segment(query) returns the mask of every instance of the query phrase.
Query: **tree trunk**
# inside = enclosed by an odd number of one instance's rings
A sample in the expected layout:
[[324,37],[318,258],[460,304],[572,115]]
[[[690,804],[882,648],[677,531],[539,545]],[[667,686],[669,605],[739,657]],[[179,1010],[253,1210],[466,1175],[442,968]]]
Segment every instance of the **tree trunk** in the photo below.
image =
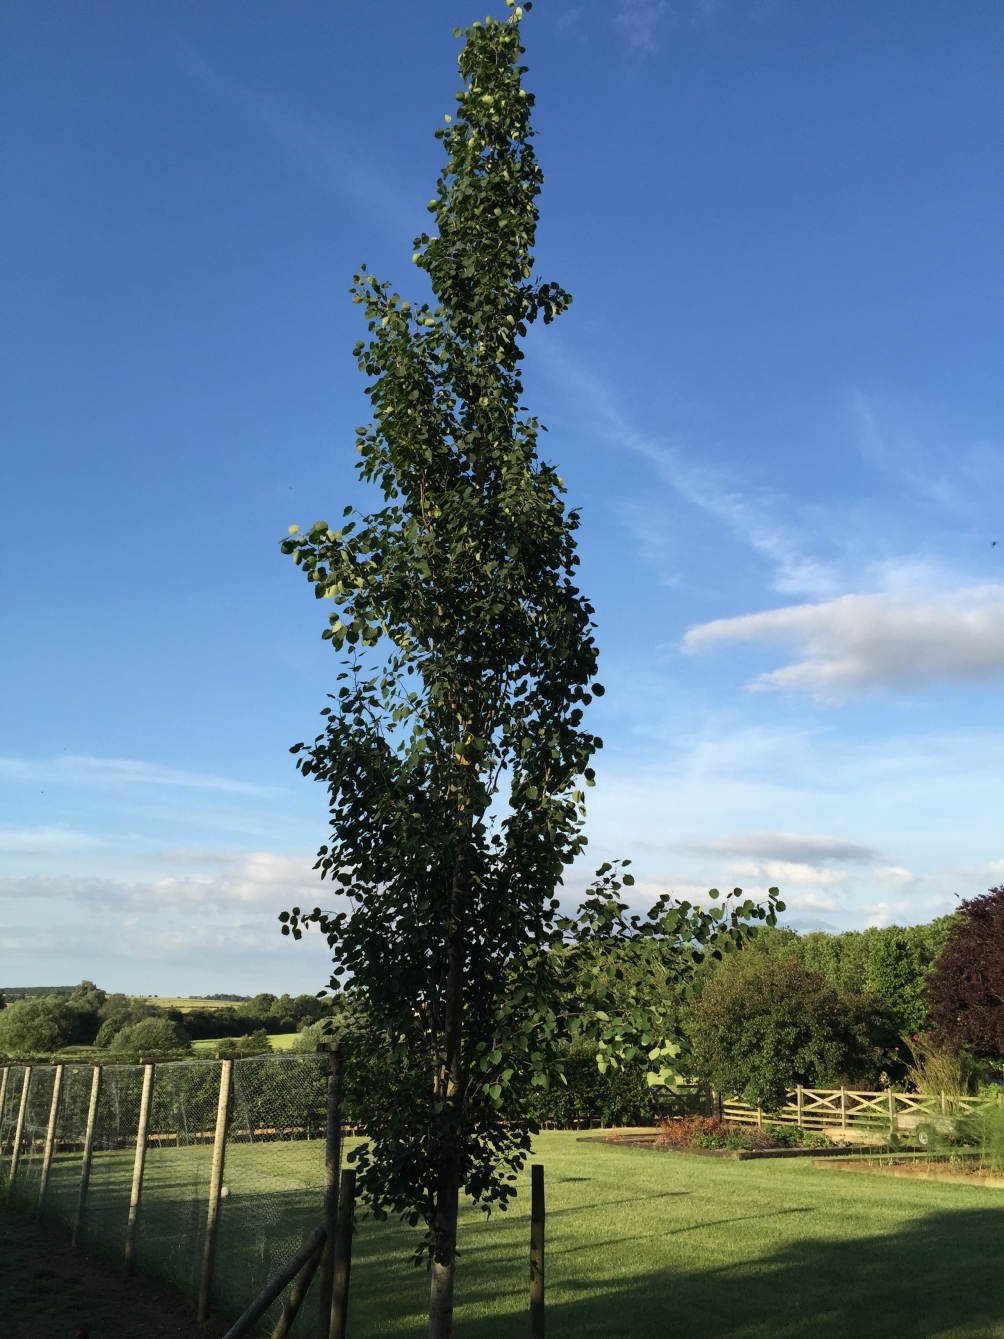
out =
[[434,1260],[432,1264],[429,1317],[429,1339],[451,1339],[453,1331],[454,1286],[456,1262],[455,1256],[458,1209],[458,1191],[455,1184],[451,1187],[443,1186],[437,1198],[436,1233],[444,1253],[448,1253],[449,1262],[440,1264]]
[[440,1150],[441,1164],[437,1189],[434,1225],[437,1253],[444,1258],[442,1262],[432,1259],[428,1339],[451,1339],[452,1332],[459,1187],[457,1136],[460,1122],[456,1104],[462,1101],[461,1060],[464,949],[461,917],[465,872],[461,855],[455,869],[452,894],[451,921],[448,932],[448,968],[446,988],[444,1040],[444,1069],[441,1093],[445,1098],[440,1117]]

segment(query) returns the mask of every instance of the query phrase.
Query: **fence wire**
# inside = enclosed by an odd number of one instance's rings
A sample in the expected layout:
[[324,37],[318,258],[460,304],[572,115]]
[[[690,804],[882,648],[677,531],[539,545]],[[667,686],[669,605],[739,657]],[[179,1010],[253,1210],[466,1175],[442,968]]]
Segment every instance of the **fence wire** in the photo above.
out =
[[[235,1060],[210,1307],[215,1315],[234,1320],[321,1221],[324,1180],[327,1057],[307,1054]],[[200,1287],[222,1066],[220,1062],[184,1061],[155,1066],[136,1243],[136,1272],[172,1285],[195,1301]],[[144,1072],[142,1065],[115,1065],[101,1071],[88,1193],[77,1240],[118,1265],[124,1259],[129,1202],[133,1180]],[[0,1116],[0,1191],[14,1208],[36,1212],[57,1067],[31,1066],[15,1177],[10,1181],[18,1119],[29,1066],[10,1065]],[[70,1228],[77,1214],[93,1068],[67,1064],[63,1069],[50,1174],[41,1210],[46,1218]],[[311,1334],[316,1323],[316,1289],[311,1289],[293,1333]],[[253,1333],[269,1335],[281,1312],[280,1298]]]

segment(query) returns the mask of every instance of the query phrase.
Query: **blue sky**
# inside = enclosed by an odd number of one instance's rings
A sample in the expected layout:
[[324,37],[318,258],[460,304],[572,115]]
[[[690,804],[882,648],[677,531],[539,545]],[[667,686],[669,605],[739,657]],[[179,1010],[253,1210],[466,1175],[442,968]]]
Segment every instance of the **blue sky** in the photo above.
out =
[[[1004,436],[1002,432],[1003,12],[999,3],[539,0],[523,25],[544,186],[537,267],[575,294],[571,312],[527,341],[527,401],[550,428],[545,444],[582,512],[583,586],[595,599],[606,694],[591,719],[606,741],[589,810],[590,860],[568,881],[571,896],[602,858],[634,858],[640,894],[780,884],[795,926],[837,928],[926,920],[1004,878],[1001,812],[1004,747]],[[125,991],[316,990],[325,978],[320,944],[281,940],[274,917],[284,905],[322,901],[310,863],[325,832],[324,793],[295,774],[287,746],[311,733],[335,671],[321,610],[277,543],[286,530],[360,501],[352,429],[367,413],[350,347],[363,332],[346,288],[358,263],[420,295],[410,257],[441,162],[435,132],[457,89],[455,27],[482,15],[456,0],[374,0],[370,3],[9,0],[0,16],[2,449],[0,556],[0,985],[96,980]]]

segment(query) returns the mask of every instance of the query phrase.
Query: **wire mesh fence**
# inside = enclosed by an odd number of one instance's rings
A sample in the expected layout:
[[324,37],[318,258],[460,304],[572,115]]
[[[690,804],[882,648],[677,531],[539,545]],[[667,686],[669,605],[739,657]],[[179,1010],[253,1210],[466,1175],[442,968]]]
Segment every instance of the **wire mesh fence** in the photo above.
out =
[[[145,1066],[11,1065],[0,1071],[0,1192],[12,1207],[64,1225],[87,1248],[120,1265],[126,1256],[131,1200],[136,1200],[134,1250],[136,1272],[169,1284],[196,1300],[202,1281],[220,1087],[232,1071],[213,1270],[208,1293],[213,1314],[234,1320],[321,1221],[325,1174],[327,1056],[266,1056],[231,1062],[185,1061],[153,1065],[146,1132],[140,1122]],[[316,1297],[308,1295],[294,1331],[307,1336],[316,1324]],[[270,1334],[281,1312],[281,1297],[257,1325],[254,1334]],[[140,1176],[136,1147],[146,1138]],[[91,1152],[87,1155],[89,1122],[92,1127]]]

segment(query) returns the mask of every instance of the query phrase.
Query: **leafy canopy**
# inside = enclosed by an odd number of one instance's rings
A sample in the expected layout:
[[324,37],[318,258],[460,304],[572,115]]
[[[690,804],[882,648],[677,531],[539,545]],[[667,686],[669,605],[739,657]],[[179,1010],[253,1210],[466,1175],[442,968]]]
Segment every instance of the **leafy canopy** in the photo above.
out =
[[[597,695],[593,609],[576,585],[578,512],[566,508],[562,479],[538,451],[541,426],[522,404],[520,341],[534,320],[553,321],[572,301],[560,285],[534,277],[533,249],[542,176],[534,153],[517,12],[509,20],[478,23],[465,31],[457,119],[438,131],[448,158],[429,208],[437,229],[416,239],[413,262],[427,274],[434,301],[413,303],[361,268],[351,290],[370,331],[355,351],[374,417],[357,431],[360,477],[383,495],[378,509],[292,531],[282,545],[332,609],[324,635],[343,658],[324,728],[311,745],[294,745],[299,769],[329,789],[331,833],[316,866],[347,901],[346,909],[283,912],[283,931],[299,938],[305,923],[318,925],[333,951],[333,988],[347,975],[361,1000],[381,1059],[382,1084],[372,1097],[359,1183],[378,1214],[395,1211],[427,1226],[426,1246],[440,1265],[453,1261],[457,1191],[505,1208],[530,1142],[523,1101],[530,1085],[546,1086],[560,1070],[559,1039],[574,1033],[593,1037],[606,1064],[645,1048],[662,1060],[678,1047],[673,1008],[704,948],[735,947],[750,919],[773,918],[773,908],[668,908],[665,898],[646,921],[628,917],[616,894],[633,880],[607,864],[579,918],[559,919],[555,892],[565,868],[583,851],[584,790],[595,781],[590,759],[603,742],[584,727],[584,710]],[[635,974],[631,1006],[609,1014],[603,945]],[[664,999],[650,989],[655,945],[671,945],[671,987]],[[572,978],[591,987],[568,995]]]

